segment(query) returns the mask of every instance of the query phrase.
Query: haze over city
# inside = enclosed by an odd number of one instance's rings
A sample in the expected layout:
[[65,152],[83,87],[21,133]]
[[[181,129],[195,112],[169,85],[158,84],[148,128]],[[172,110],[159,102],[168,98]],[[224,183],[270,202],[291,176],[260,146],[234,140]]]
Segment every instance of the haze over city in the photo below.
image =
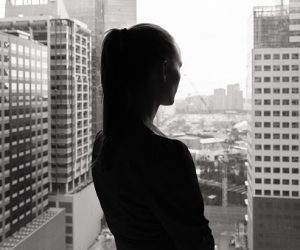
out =
[[[245,93],[248,68],[249,61],[248,56],[251,46],[251,41],[249,33],[251,26],[251,15],[252,7],[258,5],[266,5],[279,4],[281,0],[227,0],[207,1],[187,0],[184,4],[178,0],[153,0],[149,1],[145,0],[137,0],[137,22],[149,22],[158,24],[168,30],[175,38],[180,47],[183,59],[182,76],[176,98],[179,99],[184,98],[188,95],[198,94],[205,95],[212,94],[214,88],[226,88],[227,84],[239,83],[244,93]],[[0,0],[0,17],[4,17],[4,0]]]

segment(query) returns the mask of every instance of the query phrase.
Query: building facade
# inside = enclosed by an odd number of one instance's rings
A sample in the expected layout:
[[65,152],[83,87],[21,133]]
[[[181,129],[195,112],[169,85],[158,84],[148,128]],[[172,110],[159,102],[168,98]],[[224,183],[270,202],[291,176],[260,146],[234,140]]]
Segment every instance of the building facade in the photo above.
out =
[[[48,203],[49,184],[48,139],[49,132],[48,129],[48,107],[49,103],[48,96],[48,56],[47,47],[31,40],[18,37],[16,31],[16,35],[10,35],[6,33],[0,33],[0,59],[1,77],[0,81],[1,105],[1,162],[1,208],[1,221],[0,242],[14,233],[24,226],[34,218],[42,213],[47,209]],[[27,34],[21,33],[22,37]]]
[[91,31],[92,37],[92,73],[91,71],[92,79],[92,89],[91,93],[92,107],[92,138],[95,138],[96,134],[103,126],[103,122],[102,91],[100,73],[100,62],[102,41],[104,36],[104,0],[91,0],[87,1],[75,0],[64,0],[65,6],[70,17],[75,18],[85,23]]
[[248,245],[250,250],[259,250],[278,249],[295,250],[300,248],[300,218],[299,214],[300,208],[300,172],[299,162],[300,156],[299,151],[300,143],[299,139],[300,133],[299,103],[300,99],[299,93],[300,89],[299,77],[300,53],[299,48],[300,36],[300,10],[300,1],[290,1],[290,6],[282,6],[258,7],[254,9],[254,47],[252,53],[252,116],[248,161],[248,216]]

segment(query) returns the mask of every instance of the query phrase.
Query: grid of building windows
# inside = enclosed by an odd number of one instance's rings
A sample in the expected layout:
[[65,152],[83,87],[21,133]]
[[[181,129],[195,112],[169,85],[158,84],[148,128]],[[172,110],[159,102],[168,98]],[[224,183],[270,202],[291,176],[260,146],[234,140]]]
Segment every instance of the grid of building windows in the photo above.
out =
[[0,194],[1,198],[0,207],[0,221],[4,227],[0,232],[0,242],[11,235],[47,209],[48,203],[49,182],[48,159],[48,69],[47,61],[48,59],[47,48],[41,44],[28,39],[21,38],[15,35],[0,33],[0,113],[1,117],[0,128],[0,141],[1,145],[0,154],[1,161],[0,174]]

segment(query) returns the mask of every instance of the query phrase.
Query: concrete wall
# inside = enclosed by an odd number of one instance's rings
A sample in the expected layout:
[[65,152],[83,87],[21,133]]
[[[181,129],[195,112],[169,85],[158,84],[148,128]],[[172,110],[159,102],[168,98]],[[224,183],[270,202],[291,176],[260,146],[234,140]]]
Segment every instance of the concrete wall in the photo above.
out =
[[86,187],[79,192],[73,195],[73,250],[84,250],[91,246],[100,232],[100,221],[103,215],[94,187],[94,183],[92,183]]
[[60,212],[47,223],[38,230],[17,245],[14,249],[15,250],[66,250],[65,241],[65,214],[64,209],[60,209]]

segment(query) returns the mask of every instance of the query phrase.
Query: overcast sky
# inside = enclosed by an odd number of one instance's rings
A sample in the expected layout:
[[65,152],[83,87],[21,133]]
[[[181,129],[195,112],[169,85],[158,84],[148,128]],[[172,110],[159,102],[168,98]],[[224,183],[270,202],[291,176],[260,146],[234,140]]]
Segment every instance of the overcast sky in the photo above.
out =
[[[137,10],[138,22],[150,22],[160,25],[169,31],[175,38],[181,49],[183,61],[182,74],[182,78],[176,98],[182,98],[189,94],[197,92],[201,94],[212,94],[214,88],[226,88],[226,84],[240,83],[242,90],[245,90],[247,75],[247,67],[249,63],[248,56],[251,46],[251,14],[253,5],[270,5],[276,3],[280,3],[280,0],[215,0],[211,1],[195,0],[137,0]],[[0,16],[4,16],[4,0],[0,0]]]

